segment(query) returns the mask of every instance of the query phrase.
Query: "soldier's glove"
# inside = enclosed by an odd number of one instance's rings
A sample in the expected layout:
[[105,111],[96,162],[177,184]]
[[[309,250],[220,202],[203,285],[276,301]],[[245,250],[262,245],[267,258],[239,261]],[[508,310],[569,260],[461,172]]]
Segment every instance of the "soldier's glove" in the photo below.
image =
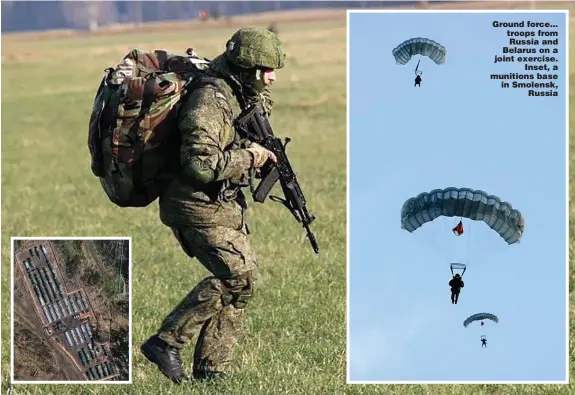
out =
[[274,153],[268,150],[260,145],[256,143],[252,143],[250,147],[246,150],[251,153],[253,157],[253,162],[252,167],[256,169],[262,167],[266,163],[268,159],[272,160],[274,163],[278,161]]

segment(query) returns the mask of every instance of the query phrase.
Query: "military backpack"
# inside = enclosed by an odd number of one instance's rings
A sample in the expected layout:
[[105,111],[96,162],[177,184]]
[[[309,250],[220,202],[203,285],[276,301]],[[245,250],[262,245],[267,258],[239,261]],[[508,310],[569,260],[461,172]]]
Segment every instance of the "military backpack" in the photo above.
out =
[[89,124],[88,144],[91,157],[91,168],[111,202],[121,207],[144,207],[155,201],[180,168],[179,152],[180,140],[177,122],[179,108],[183,98],[204,75],[211,61],[197,56],[193,50],[188,50],[187,56],[171,55],[161,49],[146,53],[135,48],[114,68],[108,68],[97,91]]

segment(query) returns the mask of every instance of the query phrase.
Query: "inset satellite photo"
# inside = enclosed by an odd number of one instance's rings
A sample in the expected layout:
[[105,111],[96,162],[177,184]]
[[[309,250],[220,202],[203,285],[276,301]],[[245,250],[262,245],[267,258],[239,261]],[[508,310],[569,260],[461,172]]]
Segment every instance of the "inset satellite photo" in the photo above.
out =
[[63,239],[43,240],[19,239],[13,238],[14,259],[13,306],[14,381],[129,381],[129,307],[130,299],[129,290],[130,248],[128,239],[77,240]]

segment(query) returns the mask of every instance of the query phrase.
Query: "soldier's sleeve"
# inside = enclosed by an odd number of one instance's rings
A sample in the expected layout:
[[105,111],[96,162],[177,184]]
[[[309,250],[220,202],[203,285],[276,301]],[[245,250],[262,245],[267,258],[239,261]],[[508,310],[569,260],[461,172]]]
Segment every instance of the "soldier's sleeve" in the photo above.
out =
[[182,140],[181,145],[181,159],[184,172],[193,178],[203,183],[215,182],[239,177],[253,166],[253,155],[245,149],[224,150],[226,144],[230,143],[234,134],[233,123],[233,114],[229,105],[223,96],[211,87],[194,91],[180,109],[179,128]]

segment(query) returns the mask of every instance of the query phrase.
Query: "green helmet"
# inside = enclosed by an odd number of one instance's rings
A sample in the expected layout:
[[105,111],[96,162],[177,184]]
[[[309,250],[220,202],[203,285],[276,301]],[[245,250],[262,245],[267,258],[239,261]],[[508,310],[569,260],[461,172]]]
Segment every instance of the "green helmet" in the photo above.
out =
[[266,29],[258,28],[242,28],[235,33],[226,44],[226,48],[225,55],[227,60],[239,67],[246,69],[258,67],[274,69],[281,69],[284,65],[284,61],[286,56],[283,45],[276,34]]

